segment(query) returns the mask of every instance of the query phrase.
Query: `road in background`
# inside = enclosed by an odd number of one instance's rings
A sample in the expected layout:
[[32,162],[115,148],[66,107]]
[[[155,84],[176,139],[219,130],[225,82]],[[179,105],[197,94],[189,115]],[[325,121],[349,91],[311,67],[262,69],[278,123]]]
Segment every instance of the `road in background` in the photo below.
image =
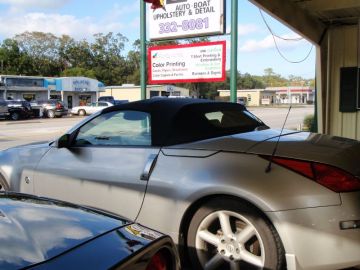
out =
[[[73,126],[85,118],[79,117],[63,117],[65,118],[43,119],[35,119],[19,121],[10,121],[0,120],[0,150],[19,145],[27,144],[42,141],[48,141],[56,139],[63,134]],[[289,108],[263,108],[253,107],[248,109],[272,128],[281,128],[285,119],[288,109]],[[285,128],[296,129],[302,123],[305,116],[313,113],[314,109],[312,106],[307,106],[303,107],[294,107],[291,111]]]
[[63,134],[73,126],[84,118],[78,117],[62,117],[64,118],[44,119],[33,119],[17,121],[10,121],[0,120],[0,150],[19,145],[27,144],[35,142],[44,141],[49,141],[57,138]]
[[[249,107],[248,110],[254,114],[262,120],[266,124],[272,128],[282,128],[287,114],[289,110],[289,107],[274,108],[272,107]],[[296,129],[303,124],[304,118],[308,115],[314,115],[314,106],[302,106],[300,107],[292,107],[287,121],[284,128],[291,129]]]

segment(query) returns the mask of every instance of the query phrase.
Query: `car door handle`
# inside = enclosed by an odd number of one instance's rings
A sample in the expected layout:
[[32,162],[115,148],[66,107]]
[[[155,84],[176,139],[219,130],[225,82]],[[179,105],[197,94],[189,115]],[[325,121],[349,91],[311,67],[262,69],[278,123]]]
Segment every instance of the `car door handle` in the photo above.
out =
[[151,154],[148,158],[148,159],[145,165],[144,170],[140,177],[140,180],[147,181],[149,180],[151,174],[154,167],[155,166],[158,155],[159,154]]

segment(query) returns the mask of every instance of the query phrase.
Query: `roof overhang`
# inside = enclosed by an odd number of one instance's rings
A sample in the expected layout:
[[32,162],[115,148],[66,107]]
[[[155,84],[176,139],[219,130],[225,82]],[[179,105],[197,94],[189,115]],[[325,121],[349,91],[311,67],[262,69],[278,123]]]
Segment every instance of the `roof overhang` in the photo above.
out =
[[264,10],[299,34],[315,44],[320,44],[327,28],[332,25],[353,24],[357,24],[360,17],[360,0],[277,0],[249,0],[255,5]]

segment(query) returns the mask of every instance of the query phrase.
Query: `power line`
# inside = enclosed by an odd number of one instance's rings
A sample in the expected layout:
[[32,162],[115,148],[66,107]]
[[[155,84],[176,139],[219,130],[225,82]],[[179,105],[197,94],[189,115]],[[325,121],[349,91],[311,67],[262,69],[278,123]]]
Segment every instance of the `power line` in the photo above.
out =
[[289,60],[281,51],[276,40],[276,38],[283,39],[281,40],[288,41],[300,41],[304,39],[302,38],[293,38],[295,39],[285,38],[281,37],[275,34],[274,33],[269,25],[265,19],[265,18],[260,8],[259,11],[264,22],[272,36],[276,49],[281,57],[286,61],[294,64],[301,63],[307,60],[311,53],[313,49],[314,45],[311,45],[311,47],[308,53],[303,59],[296,61]]
[[265,18],[262,11],[261,12],[261,8],[260,10],[259,8],[260,14],[266,26],[269,31],[273,36],[286,41],[300,41],[304,39],[303,37],[293,38],[285,38],[275,34],[272,30]]

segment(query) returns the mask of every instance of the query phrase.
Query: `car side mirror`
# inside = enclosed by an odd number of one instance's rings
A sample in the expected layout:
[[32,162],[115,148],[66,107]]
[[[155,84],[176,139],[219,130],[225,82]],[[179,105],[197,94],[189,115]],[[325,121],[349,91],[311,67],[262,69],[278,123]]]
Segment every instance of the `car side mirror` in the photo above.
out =
[[66,148],[70,147],[70,134],[65,134],[61,136],[57,141],[57,148]]

